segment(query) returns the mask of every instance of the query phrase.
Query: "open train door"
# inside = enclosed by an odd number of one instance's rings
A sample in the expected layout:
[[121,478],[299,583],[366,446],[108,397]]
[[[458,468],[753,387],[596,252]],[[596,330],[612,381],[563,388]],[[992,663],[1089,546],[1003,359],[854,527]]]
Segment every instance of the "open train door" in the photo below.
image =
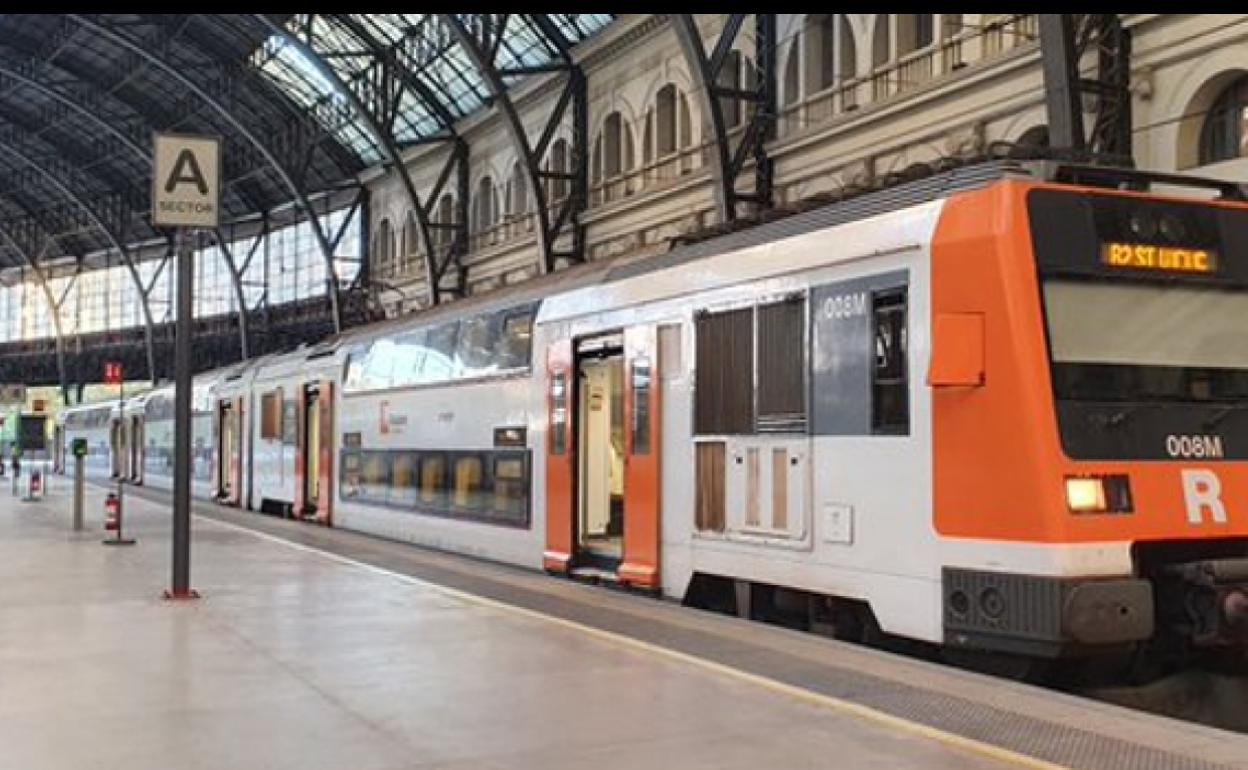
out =
[[238,397],[219,401],[216,407],[216,417],[214,421],[218,438],[217,462],[215,463],[216,497],[225,504],[237,506],[241,500],[243,462],[243,399]]
[[623,560],[617,571],[620,582],[646,589],[658,589],[660,585],[659,563],[661,479],[660,442],[660,389],[657,327],[649,325],[627,328],[624,333],[625,373],[624,402],[625,437],[624,448],[624,490]]
[[547,532],[544,566],[547,570],[653,589],[659,587],[659,413],[656,389],[656,330],[652,327],[638,327],[554,344],[548,349]]
[[334,384],[332,380],[322,380],[302,385],[298,415],[296,456],[294,514],[297,518],[310,519],[325,525],[332,525],[333,471],[333,402]]
[[143,481],[144,453],[145,449],[144,442],[144,425],[141,416],[133,416],[130,420],[130,460],[129,479],[140,486]]
[[575,462],[571,407],[573,395],[574,371],[573,342],[568,339],[554,342],[547,349],[547,414],[548,418],[546,442],[546,545],[543,556],[543,566],[547,571],[567,573],[571,566],[573,547],[573,533]]
[[124,435],[124,426],[121,418],[110,420],[110,453],[111,461],[110,476],[114,478],[121,478],[123,473],[125,444]]

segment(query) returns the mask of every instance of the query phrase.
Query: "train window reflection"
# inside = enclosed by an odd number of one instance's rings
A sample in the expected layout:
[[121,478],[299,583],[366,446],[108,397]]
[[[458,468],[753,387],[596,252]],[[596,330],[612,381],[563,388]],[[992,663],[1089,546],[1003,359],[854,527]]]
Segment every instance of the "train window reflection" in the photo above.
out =
[[498,339],[498,320],[496,315],[484,315],[464,320],[461,325],[456,354],[456,361],[462,377],[474,377],[485,376],[497,369],[496,350]]
[[416,483],[416,473],[417,459],[415,454],[409,453],[401,453],[394,456],[391,471],[391,482],[389,498],[389,503],[406,507],[411,507],[415,505],[417,496]]
[[422,454],[420,461],[419,484],[419,503],[424,506],[439,507],[443,504],[445,488],[446,466],[446,458],[440,454]]
[[527,497],[525,483],[525,463],[523,457],[499,457],[494,460],[493,473],[493,510],[506,516],[513,516],[524,512]]
[[422,368],[422,382],[434,382],[454,379],[458,373],[455,356],[459,324],[458,320],[437,326],[429,329],[426,348],[426,355]]
[[455,462],[455,482],[452,502],[455,507],[475,510],[483,507],[482,493],[483,465],[480,456],[461,456]]
[[387,452],[364,452],[362,458],[361,481],[361,497],[367,500],[379,502],[387,502],[390,482],[390,458]]

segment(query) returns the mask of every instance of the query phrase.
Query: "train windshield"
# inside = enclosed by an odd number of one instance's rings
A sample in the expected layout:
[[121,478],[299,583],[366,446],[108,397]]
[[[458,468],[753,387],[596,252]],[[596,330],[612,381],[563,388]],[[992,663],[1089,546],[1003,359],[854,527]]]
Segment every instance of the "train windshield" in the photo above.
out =
[[1248,399],[1248,290],[1175,283],[1114,282],[1060,279],[1047,279],[1043,290],[1056,397],[1060,399],[1099,401],[1231,401]]

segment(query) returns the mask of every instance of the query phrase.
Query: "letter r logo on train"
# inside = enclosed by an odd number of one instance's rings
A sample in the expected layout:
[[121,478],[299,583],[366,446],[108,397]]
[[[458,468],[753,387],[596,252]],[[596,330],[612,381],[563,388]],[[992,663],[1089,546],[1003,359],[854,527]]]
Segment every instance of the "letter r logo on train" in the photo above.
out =
[[1206,469],[1188,469],[1182,471],[1182,480],[1187,517],[1190,524],[1197,525],[1204,523],[1206,510],[1210,514],[1212,521],[1221,524],[1227,523],[1227,515],[1225,506],[1221,499],[1221,481],[1214,471]]

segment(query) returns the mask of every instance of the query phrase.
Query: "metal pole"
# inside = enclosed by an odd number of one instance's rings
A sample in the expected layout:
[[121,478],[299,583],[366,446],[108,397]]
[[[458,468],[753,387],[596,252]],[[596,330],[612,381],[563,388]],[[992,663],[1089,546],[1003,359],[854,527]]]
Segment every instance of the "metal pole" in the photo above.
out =
[[179,599],[195,598],[197,594],[190,588],[190,514],[192,427],[192,406],[193,254],[191,234],[188,228],[180,227],[178,231],[178,267],[177,324],[175,342],[175,428],[172,587],[166,593],[166,598]]
[[84,527],[84,506],[85,502],[84,491],[85,467],[84,457],[75,454],[74,461],[74,482],[73,505],[73,531],[82,531]]

